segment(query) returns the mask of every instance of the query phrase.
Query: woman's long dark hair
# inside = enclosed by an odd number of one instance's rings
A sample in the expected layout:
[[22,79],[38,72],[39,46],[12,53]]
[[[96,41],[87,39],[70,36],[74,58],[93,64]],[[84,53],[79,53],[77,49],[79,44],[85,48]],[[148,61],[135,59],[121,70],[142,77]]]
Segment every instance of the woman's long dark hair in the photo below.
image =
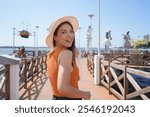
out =
[[[76,61],[75,61],[75,36],[74,36],[74,39],[72,44],[71,47],[67,48],[69,50],[72,51],[73,54],[73,59],[72,60],[73,62],[76,63]],[[74,31],[73,26],[68,21],[63,22],[57,27],[56,30],[54,31],[54,35],[57,36],[58,31],[61,26],[65,24],[69,24]],[[53,45],[54,45],[54,48],[56,46],[56,41],[53,39]],[[75,34],[74,34],[75,35]]]

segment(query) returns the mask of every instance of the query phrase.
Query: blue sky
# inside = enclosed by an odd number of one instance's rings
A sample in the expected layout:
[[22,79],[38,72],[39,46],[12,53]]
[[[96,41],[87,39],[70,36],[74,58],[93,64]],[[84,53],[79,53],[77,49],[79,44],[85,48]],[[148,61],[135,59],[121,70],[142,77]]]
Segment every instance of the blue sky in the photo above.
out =
[[[45,46],[45,39],[48,33],[47,29],[52,21],[57,18],[63,16],[71,15],[77,17],[81,28],[80,39],[80,47],[86,47],[86,37],[88,25],[90,24],[90,18],[87,16],[90,14],[94,14],[92,21],[93,29],[92,36],[93,38],[92,43],[92,47],[98,47],[98,0],[0,0],[0,16],[1,14],[0,23],[0,46],[12,46],[13,40],[13,28],[16,28],[15,45],[18,46],[34,46],[34,39],[33,32],[36,31],[35,26],[39,26],[38,33],[38,46]],[[131,39],[134,39],[138,37],[142,37],[146,34],[150,34],[150,9],[149,11],[150,4],[150,0],[100,0],[101,4],[100,8],[101,10],[100,14],[101,18],[101,47],[104,47],[105,33],[110,28],[112,32],[112,46],[117,47],[122,46],[123,42],[123,38],[122,34],[127,33],[125,32],[130,31]],[[24,28],[25,30],[27,27],[28,23],[28,29],[32,35],[28,39],[20,37],[18,31],[20,31]],[[76,32],[76,43],[79,47],[79,32]]]

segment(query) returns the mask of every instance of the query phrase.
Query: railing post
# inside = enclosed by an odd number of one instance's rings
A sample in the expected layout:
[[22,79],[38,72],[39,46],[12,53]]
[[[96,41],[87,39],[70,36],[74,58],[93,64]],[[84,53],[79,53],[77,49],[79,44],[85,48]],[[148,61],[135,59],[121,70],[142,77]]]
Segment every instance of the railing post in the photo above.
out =
[[6,80],[5,83],[6,81],[5,87],[6,99],[9,100],[10,98],[10,72],[9,68],[10,70],[10,65],[5,65],[6,69],[5,78],[6,76]]
[[24,88],[27,89],[27,75],[28,65],[27,67],[28,62],[27,59],[24,59],[24,65],[23,63],[24,68],[23,73],[23,78],[25,83]]
[[29,67],[29,71],[32,82],[34,78],[33,73],[34,75],[33,67],[34,69],[33,65],[34,66],[33,56],[30,60],[29,64],[30,66]]
[[103,57],[103,55],[95,55],[94,58],[94,83],[95,85],[99,85],[100,83],[100,59],[104,58]]
[[102,85],[101,82],[102,70],[101,66],[102,62],[101,64],[101,59],[99,59],[99,84]]
[[110,62],[109,60],[108,71],[109,82],[108,86],[109,86],[108,90],[109,88],[109,94],[112,94],[110,90],[111,87],[110,84],[112,80],[112,78],[110,70]]
[[124,71],[124,100],[126,100],[126,96],[128,93],[128,85],[127,72],[127,66],[125,64]]
[[41,55],[40,62],[41,73],[43,74],[43,69],[44,71],[43,66],[43,57],[44,59],[43,55]]
[[39,62],[39,57],[38,56],[34,58],[34,61],[35,73],[38,78],[39,75],[39,70],[38,66]]
[[19,73],[19,64],[15,64],[17,65],[10,65],[10,99],[13,100],[19,100],[19,78],[20,80]]
[[10,72],[9,77],[10,78],[8,82],[11,83],[8,85],[11,85],[6,87],[8,88],[9,86],[10,96],[10,100],[18,100],[19,98],[19,79],[20,81],[19,72],[19,63],[21,60],[22,59],[13,56],[7,55],[1,55],[0,58],[0,64],[6,65],[10,65],[9,74]]

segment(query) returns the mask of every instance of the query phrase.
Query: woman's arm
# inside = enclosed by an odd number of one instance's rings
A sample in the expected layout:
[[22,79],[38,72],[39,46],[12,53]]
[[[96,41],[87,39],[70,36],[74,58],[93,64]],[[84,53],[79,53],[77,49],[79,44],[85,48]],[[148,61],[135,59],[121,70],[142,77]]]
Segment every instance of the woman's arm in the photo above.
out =
[[70,85],[70,75],[73,69],[72,64],[72,52],[69,50],[64,50],[59,54],[58,61],[59,66],[58,75],[57,87],[59,91],[59,92],[63,94],[64,96],[72,98],[77,98],[90,99],[91,95],[89,91],[82,91],[78,89],[77,89]]
[[75,47],[75,57],[78,57],[79,53],[80,53],[77,47]]

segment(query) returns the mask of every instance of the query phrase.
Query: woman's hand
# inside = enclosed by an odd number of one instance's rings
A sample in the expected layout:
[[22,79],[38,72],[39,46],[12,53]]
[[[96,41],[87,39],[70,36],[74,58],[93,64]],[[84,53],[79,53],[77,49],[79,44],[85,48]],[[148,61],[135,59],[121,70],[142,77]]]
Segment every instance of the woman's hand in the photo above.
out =
[[90,100],[91,96],[91,95],[90,91],[84,91],[84,94],[83,99],[86,100]]

